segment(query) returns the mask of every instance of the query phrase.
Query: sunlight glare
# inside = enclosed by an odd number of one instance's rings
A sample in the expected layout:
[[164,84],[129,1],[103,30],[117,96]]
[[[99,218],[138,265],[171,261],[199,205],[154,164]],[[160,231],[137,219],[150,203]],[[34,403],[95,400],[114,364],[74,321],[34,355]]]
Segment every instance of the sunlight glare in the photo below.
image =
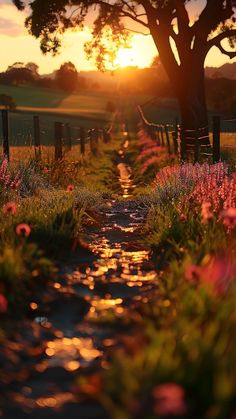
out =
[[119,67],[121,67],[138,66],[138,57],[136,57],[135,51],[131,48],[120,48],[120,49],[118,52],[117,57],[115,61],[115,65],[116,65]]

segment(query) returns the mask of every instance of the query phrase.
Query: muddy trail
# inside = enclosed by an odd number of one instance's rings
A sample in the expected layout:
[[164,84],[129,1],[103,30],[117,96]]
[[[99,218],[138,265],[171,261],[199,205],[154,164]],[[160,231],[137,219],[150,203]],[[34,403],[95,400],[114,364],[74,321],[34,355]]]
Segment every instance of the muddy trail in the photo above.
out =
[[[86,239],[89,245],[89,250],[74,256],[63,269],[58,278],[58,282],[52,284],[40,295],[31,302],[28,318],[20,321],[10,339],[1,344],[0,359],[1,368],[0,379],[0,417],[6,419],[65,419],[105,419],[110,417],[99,404],[91,400],[92,389],[99,385],[99,371],[109,367],[109,355],[127,339],[132,333],[131,327],[123,326],[119,319],[127,318],[140,302],[145,302],[157,287],[156,272],[150,260],[150,255],[141,242],[141,229],[146,216],[145,212],[132,197],[133,185],[131,168],[125,161],[125,153],[129,141],[124,141],[117,160],[122,199],[109,201],[99,210],[99,222],[89,227]],[[90,381],[86,382],[86,377],[90,377]]]

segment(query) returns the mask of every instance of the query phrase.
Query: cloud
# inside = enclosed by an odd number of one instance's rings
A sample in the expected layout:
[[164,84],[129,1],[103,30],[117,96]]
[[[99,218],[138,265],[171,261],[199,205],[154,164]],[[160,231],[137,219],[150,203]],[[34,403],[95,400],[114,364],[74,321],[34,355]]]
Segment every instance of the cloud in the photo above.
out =
[[14,37],[25,34],[26,30],[24,26],[24,23],[26,15],[23,13],[17,10],[15,6],[12,4],[11,0],[0,0],[0,36],[3,35],[7,36]]
[[0,34],[14,37],[22,34],[23,30],[22,25],[19,24],[9,19],[2,17],[0,17]]

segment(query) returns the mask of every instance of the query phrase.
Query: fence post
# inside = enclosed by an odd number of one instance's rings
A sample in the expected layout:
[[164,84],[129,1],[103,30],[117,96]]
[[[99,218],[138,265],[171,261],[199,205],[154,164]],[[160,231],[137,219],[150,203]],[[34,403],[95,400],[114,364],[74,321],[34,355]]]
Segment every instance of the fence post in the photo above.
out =
[[72,143],[71,132],[71,128],[69,123],[66,123],[65,127],[66,129],[66,142],[68,150],[71,150],[72,148]]
[[39,115],[38,117],[37,115],[33,117],[34,136],[34,141],[35,155],[36,161],[39,161],[41,158],[41,149],[40,132],[40,126]]
[[221,125],[221,121],[220,116],[213,116],[213,120],[212,118],[213,124],[213,163],[216,163],[220,161],[220,139]]
[[199,162],[200,152],[200,148],[199,135],[199,131],[200,130],[196,129],[195,134],[195,140],[194,157],[194,162],[197,163]]
[[179,148],[178,145],[178,119],[176,116],[175,121],[175,130],[173,134],[175,135],[173,135],[174,151],[177,157]]
[[153,127],[153,131],[155,132],[155,139],[158,146],[160,145],[160,136],[159,127]]
[[181,126],[180,131],[180,157],[181,161],[184,161],[185,159],[186,150],[185,137],[185,132],[182,128]]
[[81,154],[84,155],[85,153],[85,131],[84,127],[80,127],[80,146]]
[[165,125],[165,126],[164,130],[165,129],[166,139],[168,151],[169,156],[171,154],[170,141],[168,126],[169,125]]
[[55,160],[59,160],[62,159],[62,146],[63,128],[63,124],[60,122],[55,122],[54,135],[55,153]]
[[3,158],[8,160],[9,162],[10,158],[10,154],[9,141],[9,114],[8,110],[4,109],[3,111],[2,109],[2,121],[3,139]]
[[165,146],[164,141],[164,135],[163,126],[161,125],[159,126],[160,134],[160,138],[161,136],[160,140],[160,144],[163,148],[164,144]]
[[177,157],[178,153],[178,133],[177,128],[176,130],[172,132],[172,137],[173,143],[174,153]]

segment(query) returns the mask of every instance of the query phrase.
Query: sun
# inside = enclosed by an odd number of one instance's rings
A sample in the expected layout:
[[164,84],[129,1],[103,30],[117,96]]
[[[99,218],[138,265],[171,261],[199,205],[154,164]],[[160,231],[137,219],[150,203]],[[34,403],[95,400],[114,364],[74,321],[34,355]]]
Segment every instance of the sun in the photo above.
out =
[[138,66],[138,61],[134,51],[132,48],[120,48],[117,54],[117,57],[115,61],[115,65],[122,68],[132,66]]

